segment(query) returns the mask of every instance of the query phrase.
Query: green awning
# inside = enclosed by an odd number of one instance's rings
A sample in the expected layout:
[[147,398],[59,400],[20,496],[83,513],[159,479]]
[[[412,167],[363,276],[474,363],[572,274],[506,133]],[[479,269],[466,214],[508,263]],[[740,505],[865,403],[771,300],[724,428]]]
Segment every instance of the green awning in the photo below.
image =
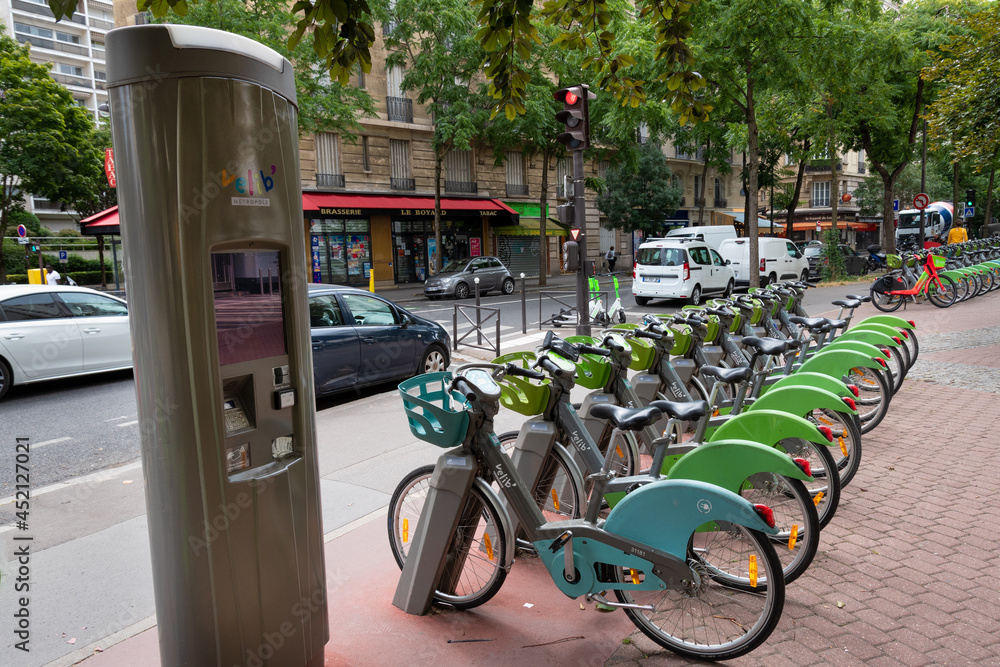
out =
[[[519,225],[496,227],[492,230],[498,235],[511,236],[539,236],[541,219],[537,217],[525,217],[521,216],[519,221]],[[549,218],[546,225],[546,236],[568,236],[568,229],[555,219]]]

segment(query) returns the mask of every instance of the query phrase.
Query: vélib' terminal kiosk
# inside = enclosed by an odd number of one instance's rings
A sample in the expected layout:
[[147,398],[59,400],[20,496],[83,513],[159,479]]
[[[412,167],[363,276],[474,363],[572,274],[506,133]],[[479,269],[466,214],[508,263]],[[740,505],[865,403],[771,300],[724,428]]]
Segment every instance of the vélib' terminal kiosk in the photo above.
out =
[[107,35],[108,80],[131,323],[161,661],[165,665],[322,665],[328,631],[305,260],[307,255],[301,213],[295,83],[291,64],[272,50],[241,36],[191,26],[155,25],[115,29]]

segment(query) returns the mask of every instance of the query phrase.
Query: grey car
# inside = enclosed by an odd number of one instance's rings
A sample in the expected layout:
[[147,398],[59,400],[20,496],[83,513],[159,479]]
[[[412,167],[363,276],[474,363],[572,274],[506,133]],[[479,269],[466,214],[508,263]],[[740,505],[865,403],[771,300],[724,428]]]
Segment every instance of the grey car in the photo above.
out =
[[505,265],[496,257],[485,256],[450,262],[425,282],[424,293],[427,298],[439,298],[443,296],[453,296],[459,299],[465,298],[474,293],[475,287],[475,279],[479,278],[479,288],[481,296],[491,291],[499,291],[505,294],[511,294],[515,287],[515,280]]

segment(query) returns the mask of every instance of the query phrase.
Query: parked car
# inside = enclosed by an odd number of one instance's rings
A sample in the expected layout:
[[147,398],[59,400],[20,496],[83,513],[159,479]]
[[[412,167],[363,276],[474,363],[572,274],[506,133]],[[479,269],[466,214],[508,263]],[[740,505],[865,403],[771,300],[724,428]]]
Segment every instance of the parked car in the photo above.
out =
[[728,297],[734,289],[735,279],[732,269],[716,250],[703,241],[681,238],[663,238],[643,243],[637,251],[633,274],[633,294],[637,305],[644,306],[653,298],[687,299],[694,305],[700,304],[703,294],[720,293]]
[[133,363],[127,304],[124,300],[87,288],[67,286],[31,285],[0,285],[0,399],[14,385],[131,368]]
[[363,290],[341,286],[315,284],[309,286],[309,307],[316,395],[324,395],[359,387],[408,378],[420,373],[445,370],[449,364],[450,339],[444,328],[435,322],[417,316],[389,300]]
[[429,298],[439,298],[443,296],[453,296],[458,299],[463,299],[474,293],[475,278],[480,278],[479,287],[481,295],[498,290],[504,294],[511,294],[515,287],[515,280],[505,265],[496,257],[484,256],[470,259],[456,260],[448,263],[437,273],[425,282],[424,294]]
[[[845,267],[848,275],[864,275],[867,271],[867,258],[860,256],[856,250],[845,244],[837,244],[845,261]],[[819,278],[827,259],[823,256],[825,244],[814,244],[805,247],[804,254],[809,263],[809,272],[810,278]]]
[[[807,279],[809,271],[809,264],[795,244],[782,238],[770,237],[759,237],[758,242],[759,276],[761,285],[786,280]],[[755,267],[750,267],[750,247],[751,239],[746,238],[724,240],[720,245],[719,252],[732,266],[737,284],[749,284],[750,276]]]

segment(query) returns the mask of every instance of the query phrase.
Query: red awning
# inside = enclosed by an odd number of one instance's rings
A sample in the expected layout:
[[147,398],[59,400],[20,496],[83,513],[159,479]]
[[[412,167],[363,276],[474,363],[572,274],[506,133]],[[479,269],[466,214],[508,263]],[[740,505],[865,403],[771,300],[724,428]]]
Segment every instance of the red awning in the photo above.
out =
[[[303,193],[303,207],[305,211],[317,211],[325,215],[359,215],[382,214],[402,216],[422,216],[433,215],[434,205],[434,197],[377,195],[322,193]],[[501,201],[493,199],[453,198],[441,198],[441,209],[444,214],[495,216],[499,221],[517,223],[519,214]]]
[[116,235],[120,234],[118,206],[115,206],[104,211],[86,218],[80,222],[81,229],[81,233],[85,235]]
[[[857,231],[878,231],[878,225],[874,223],[847,221],[838,221],[838,227],[842,228],[848,226]],[[812,231],[816,229],[817,221],[810,222],[794,222],[793,231]],[[827,230],[831,229],[832,225],[831,221],[827,220],[818,222],[822,230]]]

